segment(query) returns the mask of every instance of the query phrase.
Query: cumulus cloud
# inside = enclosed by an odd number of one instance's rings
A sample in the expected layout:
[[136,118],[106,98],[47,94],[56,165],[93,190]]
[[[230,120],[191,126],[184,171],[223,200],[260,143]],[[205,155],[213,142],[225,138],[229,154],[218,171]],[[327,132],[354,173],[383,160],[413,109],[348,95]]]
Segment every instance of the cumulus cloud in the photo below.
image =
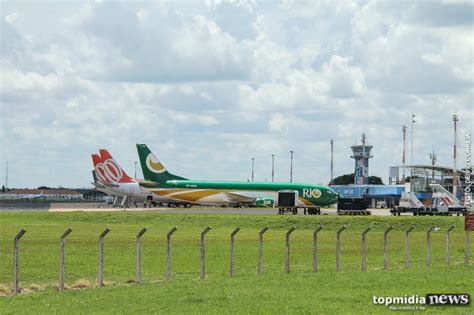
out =
[[113,81],[142,82],[158,82],[218,80],[240,80],[246,78],[252,61],[247,47],[241,42],[222,30],[213,20],[198,14],[185,14],[163,5],[159,5],[148,8],[137,8],[114,2],[105,2],[94,5],[87,13],[80,13],[82,18],[77,18],[76,29],[88,35],[87,41],[94,50],[113,52],[114,58],[98,55],[100,59],[107,59],[107,63],[101,72],[96,74],[98,78]]
[[[288,181],[289,151],[295,151],[294,178],[299,181],[327,183],[329,179],[329,138],[336,141],[336,175],[352,172],[351,147],[363,131],[374,146],[370,173],[386,178],[389,165],[399,165],[401,153],[401,125],[409,124],[412,111],[418,115],[414,133],[415,162],[426,163],[434,145],[440,164],[451,165],[451,114],[457,113],[460,118],[460,134],[473,131],[472,3],[439,1],[403,3],[376,1],[358,2],[308,1],[257,2],[240,0],[175,3],[116,2],[28,4],[11,2],[2,4],[0,68],[0,139],[0,164],[10,160],[10,186],[87,186],[90,181],[90,154],[103,147],[108,148],[128,171],[136,160],[135,143],[148,143],[170,170],[191,178],[245,180],[250,177],[250,157],[255,157],[256,179],[263,180],[270,178],[271,155],[276,154],[276,180]],[[4,178],[4,168],[0,166],[0,178]]]

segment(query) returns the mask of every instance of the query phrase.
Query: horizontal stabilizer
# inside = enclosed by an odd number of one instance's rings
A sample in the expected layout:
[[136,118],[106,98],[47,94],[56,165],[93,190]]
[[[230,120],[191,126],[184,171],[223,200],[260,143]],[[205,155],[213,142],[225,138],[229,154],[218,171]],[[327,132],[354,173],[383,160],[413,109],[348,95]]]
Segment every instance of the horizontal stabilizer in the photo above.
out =
[[160,186],[157,182],[146,180],[136,179],[136,180],[140,186],[147,188],[155,188]]
[[106,187],[115,187],[113,188],[120,187],[118,186],[120,185],[116,184],[105,182],[97,181],[102,184]]
[[105,186],[98,182],[92,182],[91,184],[95,187],[101,189],[105,188]]

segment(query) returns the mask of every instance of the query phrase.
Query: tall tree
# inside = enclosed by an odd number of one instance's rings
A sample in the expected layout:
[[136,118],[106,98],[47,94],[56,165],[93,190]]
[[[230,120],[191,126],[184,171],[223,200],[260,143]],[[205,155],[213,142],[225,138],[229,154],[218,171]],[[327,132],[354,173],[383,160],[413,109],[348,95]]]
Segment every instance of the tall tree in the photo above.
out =
[[[354,184],[354,173],[352,173],[348,174],[342,175],[333,179],[333,185],[347,185]],[[381,178],[377,176],[369,176],[369,184],[378,185],[384,185],[384,184]]]

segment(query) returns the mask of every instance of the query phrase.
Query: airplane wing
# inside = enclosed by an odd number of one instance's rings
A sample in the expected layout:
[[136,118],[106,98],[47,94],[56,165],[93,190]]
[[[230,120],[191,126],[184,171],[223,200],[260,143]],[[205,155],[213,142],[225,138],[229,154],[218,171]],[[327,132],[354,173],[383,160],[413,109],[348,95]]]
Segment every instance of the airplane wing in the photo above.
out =
[[233,203],[248,204],[254,203],[256,200],[256,198],[245,196],[240,195],[235,193],[230,193],[228,192],[224,194],[226,194],[229,200],[229,202]]
[[119,185],[110,183],[103,182],[101,181],[96,181],[99,183],[105,186],[106,187],[119,187]]

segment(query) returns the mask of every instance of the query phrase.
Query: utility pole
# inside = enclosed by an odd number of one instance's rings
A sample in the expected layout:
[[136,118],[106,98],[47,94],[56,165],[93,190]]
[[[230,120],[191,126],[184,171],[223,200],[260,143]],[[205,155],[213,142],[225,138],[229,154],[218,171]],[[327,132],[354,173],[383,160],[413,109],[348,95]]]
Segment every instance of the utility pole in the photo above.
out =
[[[432,154],[431,152],[430,155],[431,165],[434,166],[437,160],[437,154],[435,154],[434,147],[433,148]],[[432,177],[434,180],[434,169],[433,167],[432,173]]]
[[6,161],[6,174],[5,185],[5,189],[8,190],[8,161]]
[[330,185],[332,185],[333,181],[333,176],[334,158],[334,140],[332,139],[330,140],[331,150],[331,155],[330,172]]
[[402,162],[403,168],[402,183],[405,184],[405,176],[406,158],[406,136],[407,126],[403,125],[405,126],[402,126],[403,140],[403,147]]
[[252,163],[252,167],[251,180],[253,183],[254,179],[254,158],[252,157],[251,159]]
[[290,150],[291,159],[290,160],[290,183],[292,183],[293,175],[293,155],[294,151]]
[[[362,144],[362,156],[365,158],[366,139],[366,137],[365,133],[362,133],[362,140],[361,138]],[[362,165],[362,167],[363,171],[362,176],[364,179],[363,183],[365,184],[369,184],[367,178],[367,182],[365,182],[365,175],[366,169],[365,164],[365,160],[363,160]]]
[[135,161],[134,163],[135,171],[135,175],[134,177],[136,180],[137,176],[137,161]]
[[274,182],[274,156],[275,158],[274,154],[270,155],[272,156],[272,175],[271,173],[272,178],[272,182]]
[[413,138],[414,128],[414,124],[416,121],[415,119],[416,115],[412,113],[411,128],[411,147],[410,160],[410,164],[413,165]]
[[456,114],[453,115],[454,131],[454,137],[453,156],[453,195],[457,197],[457,126],[458,118]]

